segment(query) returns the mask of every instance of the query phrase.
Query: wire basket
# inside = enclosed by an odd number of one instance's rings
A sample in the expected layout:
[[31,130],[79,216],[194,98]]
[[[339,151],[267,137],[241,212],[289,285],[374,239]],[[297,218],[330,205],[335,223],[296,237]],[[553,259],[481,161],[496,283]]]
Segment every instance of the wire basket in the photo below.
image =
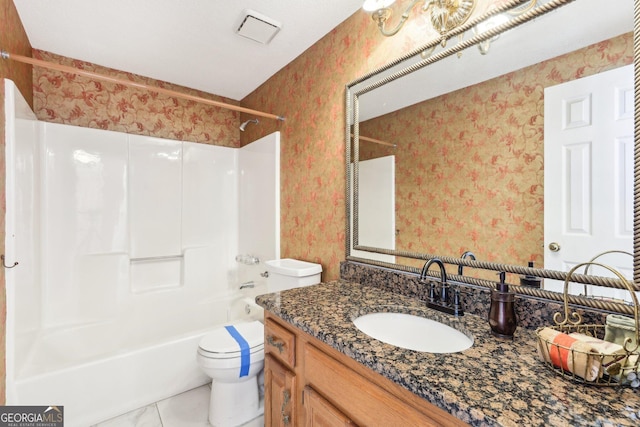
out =
[[[640,349],[640,332],[638,312],[638,301],[632,285],[616,270],[608,266],[590,261],[575,266],[568,273],[564,283],[564,313],[558,312],[554,314],[555,325],[536,329],[538,353],[543,362],[556,373],[575,382],[598,386],[617,386],[630,385],[636,387],[640,384]],[[570,311],[568,301],[568,287],[571,277],[578,268],[591,265],[598,266],[608,270],[617,276],[631,294],[634,305],[635,342],[627,336],[622,346],[604,340],[606,326],[600,325],[583,325],[581,315],[575,311]]]

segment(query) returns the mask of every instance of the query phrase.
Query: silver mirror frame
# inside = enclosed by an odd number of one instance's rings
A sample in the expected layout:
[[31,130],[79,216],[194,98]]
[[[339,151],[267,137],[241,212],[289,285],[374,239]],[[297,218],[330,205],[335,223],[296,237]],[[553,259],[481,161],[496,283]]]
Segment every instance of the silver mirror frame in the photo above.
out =
[[[345,92],[345,138],[346,212],[345,251],[347,260],[405,272],[419,274],[418,268],[399,264],[389,263],[351,256],[351,249],[368,252],[426,261],[436,257],[448,264],[464,266],[485,270],[498,271],[565,281],[569,278],[567,272],[482,261],[432,254],[394,250],[358,245],[358,173],[359,153],[358,144],[351,142],[359,140],[359,128],[358,117],[360,96],[401,77],[469,48],[558,8],[578,0],[553,0],[522,14],[499,26],[449,47],[415,63],[395,71],[402,63],[437,48],[443,40],[434,40],[347,84]],[[633,39],[634,61],[634,247],[633,265],[634,269],[634,283],[627,284],[619,279],[573,273],[570,282],[588,284],[626,290],[630,288],[640,292],[640,81],[640,0],[634,0],[634,32]],[[568,295],[568,303],[609,311],[633,315],[633,306],[575,295]],[[471,30],[474,26],[496,14],[502,13],[525,2],[527,0],[512,0],[453,30],[445,36],[448,40]],[[521,286],[512,286],[512,290],[519,294],[560,302],[565,299],[562,293]],[[486,287],[495,287],[495,282],[464,276],[450,275],[452,280],[468,284]],[[353,170],[353,179],[349,180],[351,163]],[[366,80],[380,76],[371,83]]]

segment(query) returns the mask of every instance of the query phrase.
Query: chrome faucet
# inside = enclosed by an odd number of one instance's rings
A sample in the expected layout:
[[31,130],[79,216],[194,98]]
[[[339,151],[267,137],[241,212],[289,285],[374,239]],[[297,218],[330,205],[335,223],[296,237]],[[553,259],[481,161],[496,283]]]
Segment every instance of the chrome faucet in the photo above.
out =
[[455,287],[454,292],[453,302],[450,302],[449,284],[447,282],[446,270],[443,262],[437,258],[429,259],[424,265],[420,277],[420,282],[424,284],[427,280],[428,275],[428,271],[432,264],[436,264],[440,270],[440,293],[439,298],[436,298],[435,291],[436,286],[434,281],[430,281],[429,286],[429,299],[427,302],[427,306],[436,310],[457,316],[461,316],[464,314],[460,302],[460,291],[458,286]]
[[[461,256],[462,259],[469,258],[473,260],[476,260],[476,258],[472,251],[465,251]],[[461,263],[458,267],[458,275],[461,276],[463,275],[463,266]]]

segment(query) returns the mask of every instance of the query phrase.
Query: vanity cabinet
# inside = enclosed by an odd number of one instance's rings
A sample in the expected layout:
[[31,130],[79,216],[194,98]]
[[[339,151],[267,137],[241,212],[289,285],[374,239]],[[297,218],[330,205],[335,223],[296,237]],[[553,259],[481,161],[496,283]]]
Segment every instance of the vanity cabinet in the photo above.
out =
[[344,426],[463,426],[467,424],[357,362],[272,314],[265,311],[265,426],[321,426],[325,427]]

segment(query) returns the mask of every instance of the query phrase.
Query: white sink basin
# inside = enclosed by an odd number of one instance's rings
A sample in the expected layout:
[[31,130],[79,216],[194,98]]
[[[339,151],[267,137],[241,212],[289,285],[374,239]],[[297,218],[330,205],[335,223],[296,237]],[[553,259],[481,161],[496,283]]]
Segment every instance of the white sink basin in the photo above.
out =
[[380,341],[399,347],[417,351],[436,353],[450,353],[459,352],[470,348],[473,344],[473,340],[463,333],[447,325],[427,318],[409,314],[381,312],[363,315],[352,321],[358,329],[368,335]]

